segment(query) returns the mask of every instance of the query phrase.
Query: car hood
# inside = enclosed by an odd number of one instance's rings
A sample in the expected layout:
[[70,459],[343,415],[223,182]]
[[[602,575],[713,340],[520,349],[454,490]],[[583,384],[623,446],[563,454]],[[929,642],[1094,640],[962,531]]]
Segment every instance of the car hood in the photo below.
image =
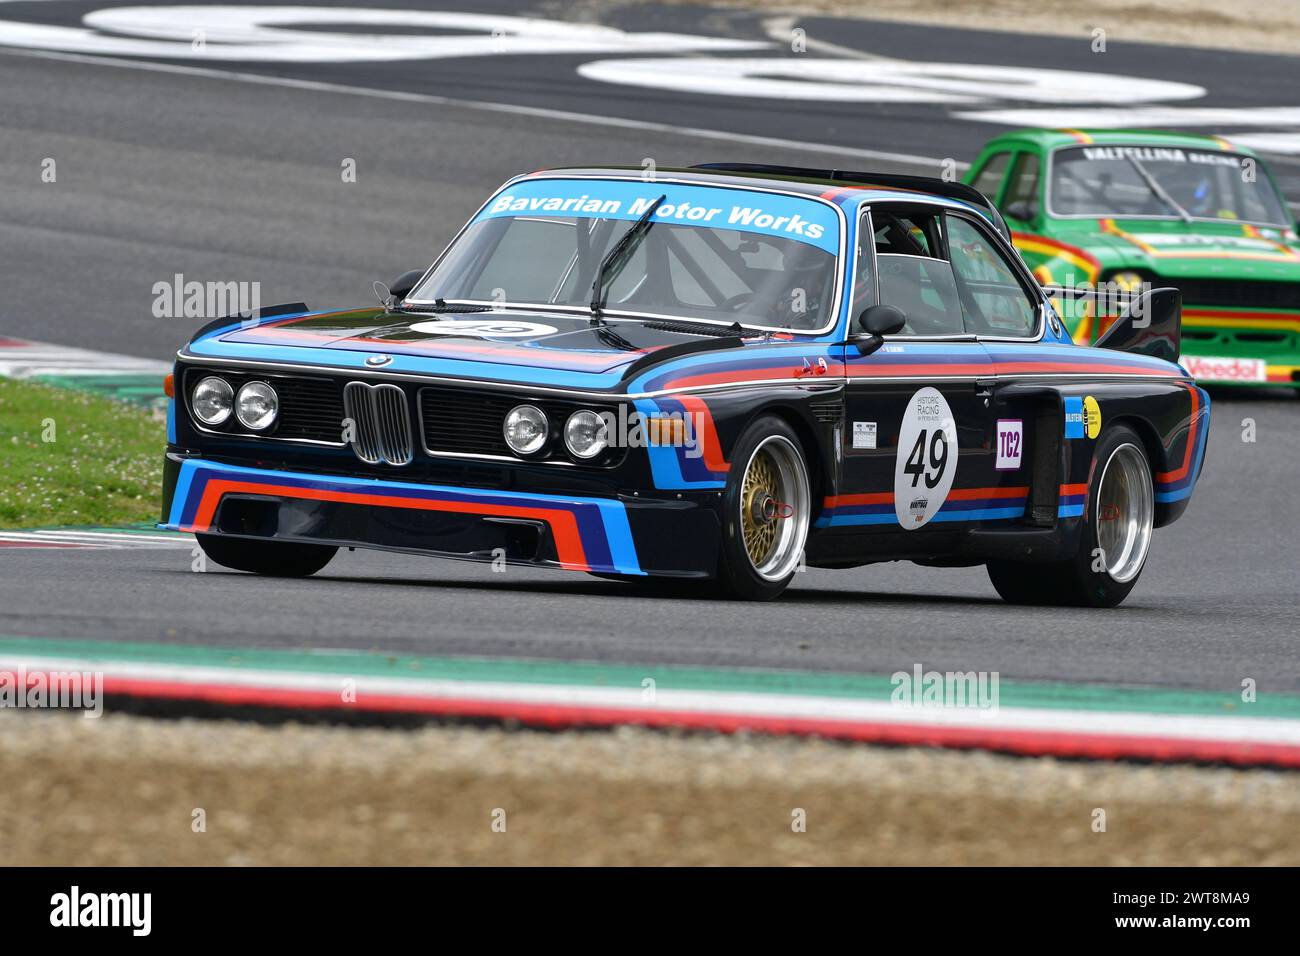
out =
[[1106,271],[1127,268],[1149,271],[1166,278],[1235,279],[1300,282],[1300,245],[1293,231],[1235,224],[1140,220],[1103,220],[1088,223],[1088,228],[1063,239],[1093,253]]
[[337,312],[296,314],[221,326],[196,336],[186,351],[192,357],[322,365],[590,387],[609,387],[619,382],[629,367],[670,346],[674,356],[717,347],[723,343],[738,344],[725,327],[666,321],[661,323],[609,321],[606,326],[593,326],[588,316],[502,310],[474,313],[386,313],[381,307]]

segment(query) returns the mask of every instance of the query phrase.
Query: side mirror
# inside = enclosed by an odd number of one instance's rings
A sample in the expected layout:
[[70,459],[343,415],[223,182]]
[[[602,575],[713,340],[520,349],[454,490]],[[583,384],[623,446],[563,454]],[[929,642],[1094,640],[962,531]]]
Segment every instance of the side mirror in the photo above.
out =
[[1037,216],[1037,202],[1022,199],[1012,202],[1004,208],[1005,216],[1024,222],[1030,222]]
[[420,269],[406,272],[401,275],[388,287],[394,303],[400,302],[408,295],[423,276],[426,270]]
[[896,334],[904,328],[906,321],[906,316],[901,310],[891,305],[877,304],[865,309],[858,318],[858,328],[860,332],[870,335],[877,336]]

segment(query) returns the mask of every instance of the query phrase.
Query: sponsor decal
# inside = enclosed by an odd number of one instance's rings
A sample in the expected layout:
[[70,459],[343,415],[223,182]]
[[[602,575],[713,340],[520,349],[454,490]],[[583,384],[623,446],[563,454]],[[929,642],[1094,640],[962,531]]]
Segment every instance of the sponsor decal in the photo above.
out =
[[1087,159],[1095,161],[1128,161],[1129,157],[1145,162],[1187,163],[1201,165],[1222,166],[1236,168],[1241,166],[1242,158],[1236,155],[1219,152],[1208,152],[1186,151],[1180,148],[1139,146],[1086,146],[1082,151]]
[[1101,411],[1097,401],[1093,396],[1089,395],[1084,397],[1082,406],[1084,431],[1089,439],[1097,439],[1101,429]]
[[894,482],[895,516],[902,527],[910,531],[923,526],[935,516],[947,498],[955,477],[958,454],[958,444],[954,418],[945,397],[936,388],[926,387],[913,394],[905,411],[899,435]]
[[853,421],[852,449],[877,449],[877,422]]
[[1198,356],[1183,356],[1183,363],[1188,373],[1197,380],[1216,382],[1265,382],[1267,378],[1267,366],[1265,361],[1256,359]]
[[495,320],[453,320],[433,321],[413,323],[410,327],[413,332],[432,335],[454,335],[487,338],[534,338],[556,333],[558,329],[553,326],[540,323],[501,319]]
[[1023,450],[1023,420],[998,420],[995,470],[1017,470],[1021,466]]
[[679,225],[732,230],[796,240],[835,254],[839,251],[839,221],[835,209],[814,199],[698,185],[682,185],[653,182],[585,181],[550,179],[528,179],[510,185],[494,197],[476,218],[475,222],[496,218],[543,215],[633,220],[642,217],[660,195],[667,197],[654,211],[652,221]]
[[1079,439],[1085,436],[1083,409],[1083,398],[1066,396],[1064,400],[1064,415],[1065,435],[1066,439]]

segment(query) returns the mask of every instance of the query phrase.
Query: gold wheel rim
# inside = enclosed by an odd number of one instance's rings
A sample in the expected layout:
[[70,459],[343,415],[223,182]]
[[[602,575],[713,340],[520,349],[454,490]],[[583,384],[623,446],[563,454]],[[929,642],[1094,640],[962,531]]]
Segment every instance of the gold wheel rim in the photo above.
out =
[[748,556],[755,567],[762,567],[772,556],[777,546],[779,521],[775,516],[765,517],[767,502],[781,502],[779,471],[767,450],[761,450],[751,462],[742,485],[741,503],[742,533]]

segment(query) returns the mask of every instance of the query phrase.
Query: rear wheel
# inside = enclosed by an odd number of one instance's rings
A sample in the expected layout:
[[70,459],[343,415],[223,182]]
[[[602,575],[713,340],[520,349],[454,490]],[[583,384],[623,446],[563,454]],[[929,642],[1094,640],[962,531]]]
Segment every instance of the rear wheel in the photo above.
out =
[[988,571],[994,587],[1005,600],[1019,604],[1113,607],[1121,603],[1135,586],[1148,555],[1153,534],[1155,508],[1151,469],[1140,439],[1129,427],[1118,425],[1107,429],[1099,440],[1094,453],[1085,510],[1085,524],[1077,555],[1065,561],[1032,564],[1003,561],[988,562]]
[[724,497],[723,535],[719,579],[728,596],[749,600],[770,600],[781,594],[800,565],[809,528],[812,505],[809,478],[799,440],[790,427],[776,417],[763,417],[750,424],[737,443]]
[[236,570],[277,577],[300,577],[312,575],[326,566],[337,552],[337,547],[268,540],[244,539],[196,533],[197,542],[209,559],[220,565]]

